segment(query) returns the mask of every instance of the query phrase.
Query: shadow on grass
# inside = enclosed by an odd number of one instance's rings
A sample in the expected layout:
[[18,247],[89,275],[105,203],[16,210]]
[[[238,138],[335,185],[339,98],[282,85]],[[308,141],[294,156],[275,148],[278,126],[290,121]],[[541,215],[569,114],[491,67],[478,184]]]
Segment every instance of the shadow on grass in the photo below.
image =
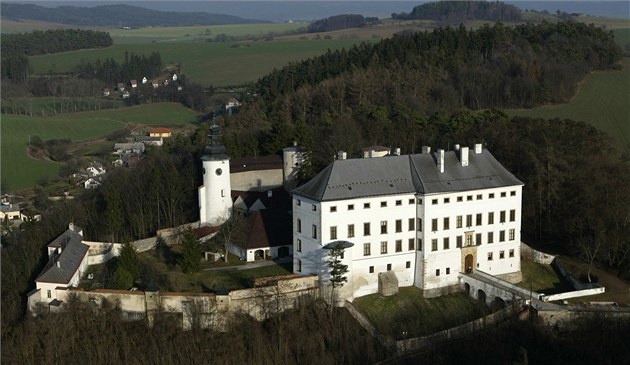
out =
[[156,248],[159,254],[166,264],[170,269],[174,269],[181,257],[181,254],[173,250],[171,246],[169,246],[160,236],[157,241],[157,245]]

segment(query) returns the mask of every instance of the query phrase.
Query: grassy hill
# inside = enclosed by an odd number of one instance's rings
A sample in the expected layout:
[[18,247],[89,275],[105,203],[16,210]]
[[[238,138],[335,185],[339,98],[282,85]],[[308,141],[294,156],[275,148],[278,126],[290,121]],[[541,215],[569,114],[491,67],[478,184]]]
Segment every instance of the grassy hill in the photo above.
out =
[[118,45],[105,49],[76,51],[64,53],[30,57],[29,60],[35,73],[40,74],[69,72],[84,59],[90,61],[98,59],[113,58],[118,62],[123,62],[125,52],[147,55],[155,51],[160,52],[163,64],[182,64],[182,73],[199,84],[217,86],[236,85],[255,81],[262,76],[293,61],[301,60],[322,54],[330,49],[348,48],[359,41],[353,40],[314,40],[312,41],[291,41],[203,43],[187,43],[181,42],[153,44],[128,44]]
[[620,149],[630,148],[630,58],[624,58],[624,69],[615,71],[599,71],[591,73],[583,82],[577,95],[568,104],[552,105],[529,109],[517,109],[507,110],[508,114],[513,115],[550,119],[555,118],[565,119],[566,118],[586,122],[596,127],[610,135],[615,146]]
[[68,138],[74,141],[89,140],[103,137],[129,124],[157,125],[168,126],[181,126],[195,122],[196,116],[192,111],[176,103],[166,103],[137,106],[130,108],[68,114],[60,116],[43,118],[39,117],[2,115],[1,144],[2,157],[1,165],[3,190],[14,190],[32,187],[42,179],[57,177],[61,164],[52,161],[38,160],[29,157],[27,153],[28,138],[37,135],[43,140]]

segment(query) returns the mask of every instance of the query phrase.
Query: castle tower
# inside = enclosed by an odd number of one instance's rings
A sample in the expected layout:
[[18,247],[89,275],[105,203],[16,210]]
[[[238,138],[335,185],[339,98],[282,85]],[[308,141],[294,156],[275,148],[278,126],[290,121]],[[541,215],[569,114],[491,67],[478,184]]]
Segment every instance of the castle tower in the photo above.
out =
[[220,129],[218,125],[212,125],[210,129],[210,143],[207,145],[201,158],[203,169],[203,185],[199,187],[200,220],[201,224],[206,224],[216,225],[221,224],[230,217],[232,205],[230,177],[229,157],[226,153],[226,150],[222,143],[221,138]]
[[283,149],[283,179],[286,190],[290,190],[296,187],[297,174],[303,162],[303,154],[299,146],[294,142],[292,147],[288,147]]

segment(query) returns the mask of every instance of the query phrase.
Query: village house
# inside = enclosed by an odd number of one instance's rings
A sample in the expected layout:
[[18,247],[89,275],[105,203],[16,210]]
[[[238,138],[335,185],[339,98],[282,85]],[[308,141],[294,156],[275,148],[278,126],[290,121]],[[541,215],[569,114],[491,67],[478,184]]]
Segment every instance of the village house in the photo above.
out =
[[111,93],[110,89],[106,88],[104,88],[103,91],[103,96],[107,97],[107,95],[108,97]]
[[154,79],[153,78],[152,83],[153,88],[158,88],[159,86],[159,81],[158,79]]
[[235,98],[230,98],[226,104],[225,105],[225,110],[227,111],[233,108],[239,107],[241,104],[239,100]]
[[158,128],[154,128],[149,131],[149,136],[151,137],[155,137],[170,138],[172,135],[172,130],[168,128],[160,127],[156,127]]
[[481,271],[515,283],[521,279],[520,267],[521,195],[523,183],[501,165],[488,150],[477,144],[471,152],[468,147],[456,145],[454,151],[439,150],[434,153],[426,146],[421,154],[374,158],[344,159],[342,155],[311,180],[293,191],[293,236],[294,272],[305,275],[318,274],[323,283],[327,282],[329,269],[326,262],[331,245],[341,243],[346,247],[341,261],[348,266],[347,281],[339,293],[341,299],[349,299],[377,292],[379,273],[393,272],[400,286],[417,286],[427,297],[438,296],[459,289],[458,273]]
[[89,178],[85,180],[82,184],[83,184],[84,189],[95,189],[99,187],[100,187],[104,179],[104,175],[100,175],[96,176],[90,177]]
[[93,162],[86,168],[86,172],[89,177],[100,176],[98,175],[103,175],[107,172],[106,171],[102,164],[98,162]]
[[147,146],[155,146],[159,147],[163,145],[163,137],[159,136],[154,137],[146,136],[137,136],[139,137],[135,137],[134,141],[137,142],[143,143]]
[[137,88],[138,85],[137,80],[130,80],[130,86],[133,88]]
[[128,154],[139,155],[143,154],[145,150],[145,144],[136,142],[134,143],[115,143],[113,148],[115,152],[114,153],[118,155]]
[[121,92],[125,91],[125,87],[126,88],[124,83],[117,83],[117,90]]
[[8,219],[9,221],[16,220],[21,220],[22,218],[21,209],[20,204],[8,203],[2,203],[0,206],[0,220]]
[[143,83],[141,84],[146,84],[148,81],[147,77],[143,77],[141,82]]

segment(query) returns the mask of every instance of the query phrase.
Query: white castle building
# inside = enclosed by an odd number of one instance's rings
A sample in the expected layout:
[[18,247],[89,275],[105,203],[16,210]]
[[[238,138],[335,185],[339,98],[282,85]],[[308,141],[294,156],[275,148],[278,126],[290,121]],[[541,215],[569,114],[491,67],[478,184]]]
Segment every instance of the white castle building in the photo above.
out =
[[459,288],[459,273],[479,270],[513,282],[521,281],[520,264],[521,196],[523,183],[501,165],[480,143],[470,152],[468,147],[456,146],[455,151],[432,151],[426,146],[421,155],[393,155],[377,158],[346,159],[341,156],[311,180],[293,191],[293,235],[294,272],[306,275],[317,274],[324,283],[328,280],[327,250],[325,246],[336,241],[347,241],[342,263],[348,265],[347,282],[338,294],[341,299],[349,299],[378,292],[378,273],[390,271],[395,273],[399,286],[415,286],[421,289],[426,297],[437,296]]
[[226,149],[221,142],[220,130],[218,125],[212,125],[210,132],[210,144],[207,145],[201,158],[202,162],[203,185],[198,188],[198,194],[200,209],[200,222],[215,225],[221,224],[230,217],[232,206],[229,157],[226,153]]

